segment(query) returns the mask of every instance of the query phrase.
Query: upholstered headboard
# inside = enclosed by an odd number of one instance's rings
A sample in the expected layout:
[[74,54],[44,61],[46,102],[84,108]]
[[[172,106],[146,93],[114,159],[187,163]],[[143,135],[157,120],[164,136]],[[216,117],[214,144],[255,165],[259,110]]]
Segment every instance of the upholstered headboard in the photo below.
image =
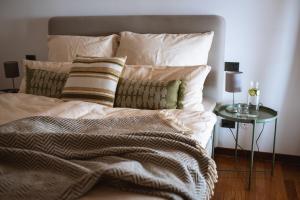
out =
[[211,50],[210,51],[208,64],[212,67],[212,71],[209,75],[205,84],[204,95],[218,101],[220,101],[222,97],[223,85],[224,55],[225,23],[223,17],[212,15],[203,15],[179,16],[175,15],[169,16],[160,16],[156,15],[154,16],[87,16],[65,17],[54,17],[49,20],[49,27],[48,31],[49,35],[81,35],[88,36],[107,35],[113,33],[118,33],[122,31],[130,31],[140,33],[196,33],[210,31],[214,31],[214,38]]

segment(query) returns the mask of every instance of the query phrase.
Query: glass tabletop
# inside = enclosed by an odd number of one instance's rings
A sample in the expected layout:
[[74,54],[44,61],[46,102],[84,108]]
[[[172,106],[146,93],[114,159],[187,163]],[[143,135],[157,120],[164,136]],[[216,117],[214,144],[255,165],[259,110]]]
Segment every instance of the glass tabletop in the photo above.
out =
[[260,123],[264,123],[275,120],[276,119],[278,114],[277,111],[274,110],[270,108],[264,106],[260,106],[258,111],[251,109],[249,110],[249,114],[242,114],[229,112],[226,108],[232,105],[217,105],[214,110],[214,112],[215,114],[224,118],[230,120],[238,122],[247,123],[255,123],[253,122]]

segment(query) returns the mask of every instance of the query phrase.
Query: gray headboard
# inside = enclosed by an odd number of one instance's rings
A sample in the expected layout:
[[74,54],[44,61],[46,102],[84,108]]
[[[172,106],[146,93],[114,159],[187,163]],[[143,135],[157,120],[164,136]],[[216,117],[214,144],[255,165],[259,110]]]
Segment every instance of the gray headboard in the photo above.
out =
[[113,33],[118,33],[122,31],[130,31],[140,33],[194,33],[210,31],[214,31],[214,38],[211,50],[210,51],[208,64],[212,67],[212,71],[209,75],[205,84],[204,95],[218,101],[222,100],[223,87],[224,53],[225,29],[225,22],[222,17],[213,15],[192,15],[188,16],[182,15],[176,16],[178,15],[165,16],[156,15],[152,16],[87,16],[65,17],[54,17],[49,19],[48,30],[49,35],[77,35],[92,36],[107,35]]

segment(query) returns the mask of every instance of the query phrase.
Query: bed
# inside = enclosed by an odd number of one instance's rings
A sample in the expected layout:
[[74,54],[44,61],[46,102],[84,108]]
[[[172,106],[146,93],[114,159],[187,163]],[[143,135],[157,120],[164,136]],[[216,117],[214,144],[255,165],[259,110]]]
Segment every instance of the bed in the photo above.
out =
[[[92,103],[77,101],[73,101],[65,102],[59,99],[20,93],[16,94],[4,94],[0,95],[0,124],[4,125],[15,120],[26,118],[30,120],[32,116],[38,116],[47,121],[47,116],[71,119],[98,119],[109,120],[123,116],[141,116],[147,113],[147,116],[158,116],[167,121],[168,125],[174,128],[180,126],[179,129],[186,128],[192,132],[191,138],[197,141],[203,149],[206,149],[205,154],[211,157],[212,147],[212,131],[216,118],[212,111],[217,100],[220,100],[222,94],[224,51],[224,21],[222,17],[206,15],[201,16],[104,16],[82,17],[54,17],[49,20],[49,35],[81,35],[85,36],[106,35],[114,33],[118,33],[124,30],[141,33],[195,33],[209,31],[214,31],[214,38],[209,55],[208,62],[212,69],[205,83],[203,104],[205,108],[204,112],[184,111],[175,109],[171,110],[147,111],[125,108],[110,108]],[[110,187],[104,184],[95,184],[92,190],[90,190],[84,196],[80,195],[82,200],[103,199],[153,199],[172,198],[176,199],[178,196],[170,196],[159,195],[160,197],[152,193],[146,194],[138,194],[133,190],[121,191],[115,187]]]

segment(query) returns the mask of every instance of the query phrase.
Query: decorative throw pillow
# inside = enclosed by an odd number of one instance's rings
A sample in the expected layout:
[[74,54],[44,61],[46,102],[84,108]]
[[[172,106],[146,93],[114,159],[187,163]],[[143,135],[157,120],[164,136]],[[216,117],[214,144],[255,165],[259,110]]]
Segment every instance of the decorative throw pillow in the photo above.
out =
[[73,65],[71,70],[69,76],[62,93],[62,99],[67,100],[80,100],[97,103],[108,106],[113,107],[114,100],[115,96],[115,92],[117,87],[118,81],[122,71],[125,64],[126,58],[112,57],[114,58],[96,57],[78,57],[73,61]]
[[115,56],[119,41],[119,36],[115,34],[107,36],[92,37],[90,36],[80,36],[58,35],[48,35],[48,60],[53,61],[61,61],[65,62],[67,61],[71,61],[76,58],[77,55],[89,56],[106,57],[111,57]]
[[168,81],[164,82],[162,81],[140,80],[120,79],[118,84],[114,106],[117,107],[122,107],[144,109],[150,109],[154,110],[161,109],[177,109],[177,104],[178,92],[181,81],[179,80]]
[[26,71],[26,92],[27,94],[31,94],[50,97],[59,98],[61,95],[62,90],[68,77],[68,74],[64,73],[57,73],[44,70],[27,68]]
[[179,89],[178,102],[177,108],[181,108],[186,110],[203,111],[204,109],[202,104],[203,92],[202,92],[204,85],[205,80],[210,71],[211,67],[206,65],[194,66],[174,67],[162,66],[140,65],[126,65],[122,73],[121,77],[125,79],[141,80],[162,81],[181,80],[182,82]]
[[142,34],[130,32],[121,32],[121,36],[120,43],[119,47],[117,51],[117,56],[127,56],[127,64],[134,65],[152,65],[163,66],[161,65],[170,66],[182,66],[203,65],[207,65],[208,56],[211,46],[213,38],[214,32],[199,33],[185,34]]
[[22,93],[26,93],[26,86],[27,80],[26,75],[27,69],[37,69],[44,70],[49,72],[62,73],[68,74],[71,68],[72,64],[71,62],[56,62],[42,61],[24,60],[23,59],[23,64],[25,75],[22,79],[19,92]]

